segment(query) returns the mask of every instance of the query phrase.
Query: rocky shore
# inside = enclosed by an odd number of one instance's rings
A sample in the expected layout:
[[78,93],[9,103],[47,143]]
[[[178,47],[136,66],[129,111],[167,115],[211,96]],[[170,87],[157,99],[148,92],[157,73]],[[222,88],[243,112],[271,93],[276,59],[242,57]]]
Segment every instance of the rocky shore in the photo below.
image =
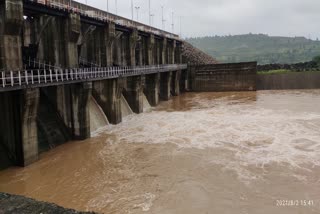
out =
[[191,64],[216,64],[219,62],[211,56],[196,48],[190,44],[186,42],[184,42],[184,44],[182,48],[182,52],[183,62]]
[[79,212],[75,210],[69,209],[64,208],[51,203],[37,201],[32,199],[21,196],[14,195],[5,193],[0,193],[0,214],[55,214],[96,214],[93,212]]

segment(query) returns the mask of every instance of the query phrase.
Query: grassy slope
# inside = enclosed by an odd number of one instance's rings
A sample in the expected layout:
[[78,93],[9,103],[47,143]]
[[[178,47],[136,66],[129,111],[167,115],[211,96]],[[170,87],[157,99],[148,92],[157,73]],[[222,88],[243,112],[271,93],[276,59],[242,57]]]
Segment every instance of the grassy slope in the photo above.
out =
[[289,63],[287,64],[309,61],[315,56],[320,54],[320,42],[307,39],[303,37],[289,38],[291,37],[272,37],[261,34],[249,34],[245,35],[217,37],[219,36],[212,37],[194,38],[187,39],[187,41],[215,58],[219,61],[224,62],[258,61],[259,64],[280,63]]

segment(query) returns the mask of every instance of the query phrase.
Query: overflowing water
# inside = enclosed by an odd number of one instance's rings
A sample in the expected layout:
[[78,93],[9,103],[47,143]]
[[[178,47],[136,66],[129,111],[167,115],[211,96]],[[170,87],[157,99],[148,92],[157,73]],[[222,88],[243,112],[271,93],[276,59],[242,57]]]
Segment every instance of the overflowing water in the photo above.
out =
[[283,214],[320,213],[320,90],[307,90],[305,91],[281,91],[214,93],[190,93],[174,98],[168,102],[163,102],[157,107],[146,113],[138,115],[132,114],[125,117],[123,123],[116,126],[108,125],[99,136],[82,142],[71,142],[42,155],[40,161],[26,168],[13,168],[0,172],[0,191],[24,195],[41,200],[53,202],[66,207],[108,213],[183,213],[260,214],[279,213]]
[[150,103],[149,103],[147,98],[145,94],[143,92],[143,112],[150,112],[151,111],[151,107]]
[[93,96],[90,96],[89,100],[89,104],[90,122],[90,132],[94,134],[99,131],[99,129],[103,128],[109,124],[108,120],[103,111],[96,101]]

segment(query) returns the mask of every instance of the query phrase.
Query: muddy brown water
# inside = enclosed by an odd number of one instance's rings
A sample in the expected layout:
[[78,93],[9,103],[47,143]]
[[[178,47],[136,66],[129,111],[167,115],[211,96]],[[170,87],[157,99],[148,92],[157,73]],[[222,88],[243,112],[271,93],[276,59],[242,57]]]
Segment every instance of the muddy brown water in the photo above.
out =
[[267,214],[274,213],[289,214],[320,213],[320,90],[304,90],[300,91],[279,91],[216,93],[188,93],[161,104],[148,113],[127,116],[122,124],[107,127],[93,138],[82,142],[70,142],[41,155],[40,161],[25,168],[12,168],[0,172],[0,191],[28,196],[40,200],[56,203],[64,207],[106,213],[151,213],[178,214],[183,213],[256,214]]

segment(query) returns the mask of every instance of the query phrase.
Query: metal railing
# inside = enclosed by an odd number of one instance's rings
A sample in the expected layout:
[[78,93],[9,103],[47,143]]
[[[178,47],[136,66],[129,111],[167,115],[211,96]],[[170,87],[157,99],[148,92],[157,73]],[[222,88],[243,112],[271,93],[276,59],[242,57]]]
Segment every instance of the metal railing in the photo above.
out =
[[79,57],[79,64],[86,65],[90,67],[102,67],[97,63],[88,61],[85,59],[81,57]]
[[93,7],[75,1],[65,0],[24,0],[27,1],[32,2],[44,5],[53,8],[78,14],[105,22],[113,22],[119,25],[124,26],[130,28],[136,28],[139,30],[155,34],[156,35],[162,36],[173,39],[180,40],[179,36],[176,34],[161,30],[129,19],[119,16],[113,14]]
[[156,73],[173,71],[187,69],[187,64],[172,64],[170,65],[139,66],[135,67],[109,67],[87,68],[63,69],[35,69],[19,71],[4,71],[0,72],[0,91],[8,91],[29,88],[43,87],[53,85],[71,84],[72,83],[91,81],[96,81],[106,79],[112,79],[122,77],[136,76],[140,75]]
[[35,59],[27,58],[29,59],[25,59],[23,60],[24,64],[24,67],[29,67],[30,69],[30,67],[42,69],[60,69],[60,67],[55,66],[50,63],[49,64],[45,62],[43,62],[39,59]]

